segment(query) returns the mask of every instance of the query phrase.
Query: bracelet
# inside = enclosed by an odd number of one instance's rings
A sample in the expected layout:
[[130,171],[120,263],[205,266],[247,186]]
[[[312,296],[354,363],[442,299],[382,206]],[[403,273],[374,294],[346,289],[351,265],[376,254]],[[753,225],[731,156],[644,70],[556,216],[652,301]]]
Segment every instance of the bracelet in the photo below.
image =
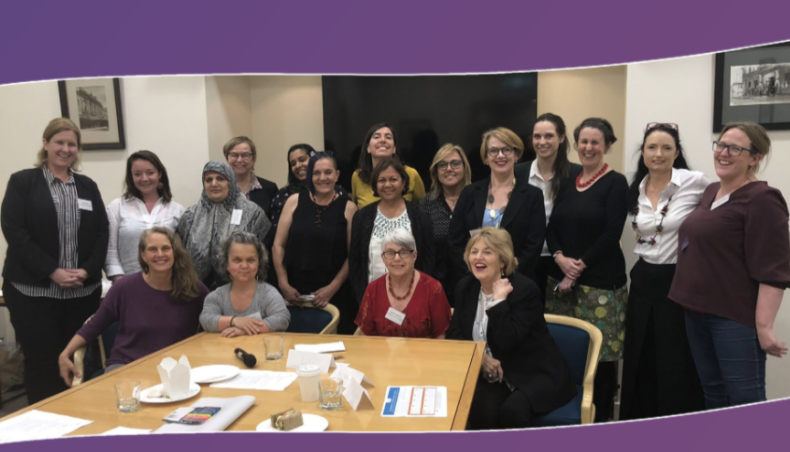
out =
[[233,322],[236,317],[235,315],[233,316],[232,317],[230,321],[230,327],[234,327]]

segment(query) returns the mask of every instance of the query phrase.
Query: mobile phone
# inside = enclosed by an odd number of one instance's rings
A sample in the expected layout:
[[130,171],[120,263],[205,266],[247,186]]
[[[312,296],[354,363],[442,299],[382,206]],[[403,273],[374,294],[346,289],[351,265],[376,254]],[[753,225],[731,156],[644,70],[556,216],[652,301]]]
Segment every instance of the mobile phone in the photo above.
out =
[[200,425],[204,423],[217,413],[220,409],[220,407],[199,407],[193,409],[193,410],[181,418],[177,423],[195,425]]

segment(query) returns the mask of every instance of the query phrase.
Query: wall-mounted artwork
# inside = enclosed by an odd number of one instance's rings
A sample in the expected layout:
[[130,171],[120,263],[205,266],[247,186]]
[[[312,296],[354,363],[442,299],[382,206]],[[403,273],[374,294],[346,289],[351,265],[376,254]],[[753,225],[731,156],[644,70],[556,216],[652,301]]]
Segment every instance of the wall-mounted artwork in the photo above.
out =
[[90,79],[68,80],[58,82],[62,116],[70,119],[80,128],[82,135],[82,150],[102,150],[125,149],[125,140],[120,89],[120,82],[118,78],[102,78],[100,79]]

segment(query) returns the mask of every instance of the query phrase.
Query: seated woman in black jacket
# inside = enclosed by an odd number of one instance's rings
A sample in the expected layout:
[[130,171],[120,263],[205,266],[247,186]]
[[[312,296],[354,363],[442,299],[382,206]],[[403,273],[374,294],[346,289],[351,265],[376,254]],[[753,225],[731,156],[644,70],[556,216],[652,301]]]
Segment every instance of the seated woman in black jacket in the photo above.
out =
[[456,304],[450,327],[446,334],[446,339],[486,341],[487,345],[470,413],[468,427],[473,430],[523,428],[528,426],[537,418],[565,405],[575,396],[576,392],[569,368],[549,332],[543,313],[543,303],[538,288],[531,280],[516,272],[516,266],[510,234],[503,230],[486,227],[473,234],[467,245],[463,258],[472,274],[462,278],[456,288]]
[[387,158],[378,162],[369,181],[375,195],[381,199],[360,209],[353,217],[349,258],[349,277],[357,304],[361,303],[369,283],[385,274],[386,270],[381,254],[381,244],[386,234],[390,231],[399,228],[405,229],[413,234],[419,253],[414,266],[418,270],[431,276],[434,271],[435,255],[432,224],[428,214],[420,209],[418,205],[405,200],[404,196],[409,186],[409,176],[404,166],[397,159]]

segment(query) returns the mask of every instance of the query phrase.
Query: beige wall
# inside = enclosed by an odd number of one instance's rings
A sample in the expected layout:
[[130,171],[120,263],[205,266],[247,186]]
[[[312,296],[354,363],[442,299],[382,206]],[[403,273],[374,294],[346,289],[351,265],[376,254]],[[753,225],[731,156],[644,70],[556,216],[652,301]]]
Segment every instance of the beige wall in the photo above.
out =
[[252,110],[250,90],[250,78],[246,76],[206,76],[205,80],[206,88],[206,106],[208,134],[209,155],[211,159],[224,160],[223,146],[231,138],[242,135],[247,136],[252,135]]
[[[605,161],[618,172],[623,172],[623,138],[625,127],[626,90],[626,66],[542,72],[538,74],[538,115],[549,112],[559,115],[564,119],[572,143],[572,130],[587,117],[601,117],[609,120],[619,140],[612,147]],[[570,160],[579,163],[578,154],[571,148],[569,155]]]
[[320,76],[251,76],[250,81],[250,88],[252,111],[252,138],[256,145],[258,156],[255,171],[257,175],[273,181],[280,187],[286,184],[288,168],[286,156],[287,150],[295,143],[309,143],[316,149],[324,149],[322,86]]

